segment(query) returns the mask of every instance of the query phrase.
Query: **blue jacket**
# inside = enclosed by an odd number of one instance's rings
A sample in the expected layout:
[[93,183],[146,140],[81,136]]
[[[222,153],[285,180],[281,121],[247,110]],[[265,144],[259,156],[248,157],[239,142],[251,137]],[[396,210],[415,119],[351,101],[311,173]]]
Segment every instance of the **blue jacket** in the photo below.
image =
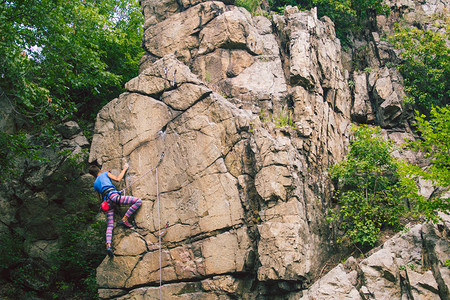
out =
[[96,179],[94,183],[94,190],[100,193],[101,194],[108,189],[112,189],[103,197],[108,198],[111,193],[115,192],[117,193],[116,187],[113,184],[111,180],[108,176],[109,170],[105,172],[101,173]]

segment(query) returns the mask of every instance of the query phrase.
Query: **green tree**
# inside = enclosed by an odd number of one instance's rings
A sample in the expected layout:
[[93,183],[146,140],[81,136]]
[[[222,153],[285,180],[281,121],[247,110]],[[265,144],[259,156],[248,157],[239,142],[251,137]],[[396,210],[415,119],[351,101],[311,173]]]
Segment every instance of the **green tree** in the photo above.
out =
[[[429,167],[423,169],[418,166],[409,166],[408,171],[414,176],[419,176],[425,179],[432,181],[434,185],[440,186],[446,189],[450,188],[450,105],[448,104],[444,107],[432,107],[430,114],[429,119],[424,115],[417,115],[416,121],[417,130],[421,138],[409,143],[409,148],[414,150],[423,152],[430,163]],[[450,210],[450,199],[446,199],[438,197],[433,197],[419,203],[419,210],[429,219],[436,221],[437,212],[442,211],[448,213]]]
[[417,201],[417,188],[414,182],[404,175],[401,165],[391,154],[393,147],[392,143],[382,138],[379,128],[370,128],[366,126],[355,126],[352,131],[353,137],[351,141],[349,154],[345,159],[331,168],[330,173],[331,177],[338,186],[338,194],[339,208],[331,215],[331,220],[339,220],[345,236],[351,243],[366,246],[373,246],[377,241],[380,230],[388,227],[398,230],[401,226],[400,219],[407,211],[408,206]]
[[137,74],[138,62],[142,53],[140,46],[143,20],[137,0],[124,1],[114,0],[103,1],[83,0],[66,1],[54,0],[13,0],[15,1],[0,1],[0,88],[3,96],[9,99],[23,118],[24,125],[40,124],[45,121],[52,120],[56,121],[69,118],[78,110],[78,116],[85,114],[93,107],[97,108],[101,103],[123,91],[123,83]]
[[143,17],[140,11],[138,0],[107,0],[103,1],[85,0],[14,0],[0,2],[0,100],[11,103],[14,108],[20,133],[3,133],[0,137],[0,145],[4,146],[1,151],[4,155],[0,161],[0,167],[11,168],[13,157],[17,155],[28,155],[20,149],[31,149],[24,137],[24,133],[43,134],[50,138],[54,137],[52,125],[75,118],[91,122],[101,106],[121,93],[125,82],[138,74],[138,63],[143,51],[140,46],[143,28]]
[[424,30],[413,28],[402,27],[397,24],[395,33],[390,39],[396,48],[402,50],[400,56],[405,61],[398,67],[404,78],[405,89],[408,94],[407,102],[411,103],[423,114],[428,114],[433,105],[442,106],[450,102],[450,48],[446,45],[446,40],[450,39],[450,25],[447,25],[446,30],[444,35],[428,30]]
[[310,9],[313,7],[317,7],[319,17],[326,16],[330,17],[336,25],[336,32],[339,38],[345,39],[345,34],[349,31],[356,31],[362,28],[362,25],[366,25],[375,20],[375,16],[378,14],[389,14],[390,10],[388,6],[383,4],[383,0],[301,0],[269,0],[269,3],[272,9],[281,13],[287,5],[297,6],[301,9]]

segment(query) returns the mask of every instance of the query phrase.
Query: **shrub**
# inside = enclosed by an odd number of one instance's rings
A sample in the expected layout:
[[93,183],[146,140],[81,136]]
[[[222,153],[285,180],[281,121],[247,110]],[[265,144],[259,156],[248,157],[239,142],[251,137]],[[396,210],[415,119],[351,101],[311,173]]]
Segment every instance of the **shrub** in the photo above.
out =
[[[414,176],[419,176],[425,179],[430,180],[436,185],[446,189],[450,188],[450,105],[448,104],[441,108],[432,106],[428,120],[425,115],[416,115],[416,122],[417,130],[422,138],[409,142],[408,147],[413,150],[423,152],[429,160],[430,164],[425,170],[417,166],[408,166],[408,172]],[[450,210],[450,199],[441,198],[436,195],[430,199],[424,199],[418,203],[418,210],[429,220],[437,221],[437,212],[442,211],[448,213]]]
[[266,114],[262,109],[259,117],[262,123],[266,123],[269,122],[274,123],[276,128],[278,128],[288,126],[292,128],[293,129],[295,129],[295,123],[292,117],[292,113],[287,107],[283,107],[279,113],[274,115],[270,113]]
[[[96,214],[90,211],[72,215],[68,215],[56,226],[60,234],[60,249],[51,255],[54,262],[54,268],[59,275],[59,279],[57,293],[71,293],[78,292],[91,299],[96,297],[97,291],[97,286],[95,280],[95,270],[105,256],[104,247],[104,234],[106,226],[106,221],[98,221],[92,223]],[[93,224],[88,227],[85,225],[90,223]]]
[[396,48],[402,50],[399,56],[405,60],[398,67],[404,78],[405,88],[408,95],[407,102],[413,104],[416,109],[423,114],[429,114],[432,106],[443,106],[450,102],[450,51],[445,40],[450,38],[450,26],[447,26],[445,36],[429,30],[423,30],[415,28],[408,28],[397,25],[395,29],[395,33],[390,39]]
[[295,123],[293,120],[291,111],[288,108],[284,107],[283,107],[281,111],[273,118],[273,120],[277,128],[288,126],[292,128],[293,129],[295,129]]
[[411,199],[417,196],[417,188],[414,182],[406,176],[400,163],[391,154],[393,147],[392,143],[382,138],[379,128],[370,128],[366,126],[355,126],[352,131],[354,137],[351,141],[349,154],[345,159],[331,168],[330,173],[331,177],[338,186],[338,198],[339,206],[330,216],[329,220],[339,220],[344,234],[344,238],[349,240],[353,244],[364,246],[374,246],[377,242],[380,231],[385,228],[391,228],[395,230],[401,229],[400,218],[408,211],[407,207],[411,205]]
[[252,14],[254,14],[258,8],[259,7],[260,7],[262,0],[236,0],[235,3],[236,6],[244,7],[246,9]]

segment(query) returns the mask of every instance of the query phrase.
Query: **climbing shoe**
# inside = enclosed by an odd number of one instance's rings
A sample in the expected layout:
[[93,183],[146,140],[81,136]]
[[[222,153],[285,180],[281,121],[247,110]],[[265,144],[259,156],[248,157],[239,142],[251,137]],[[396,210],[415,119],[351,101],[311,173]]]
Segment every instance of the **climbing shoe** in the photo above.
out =
[[112,258],[114,255],[114,253],[111,247],[107,247],[107,250],[106,250],[109,257]]
[[133,229],[134,227],[127,221],[125,221],[121,220],[119,224],[124,227],[126,228]]

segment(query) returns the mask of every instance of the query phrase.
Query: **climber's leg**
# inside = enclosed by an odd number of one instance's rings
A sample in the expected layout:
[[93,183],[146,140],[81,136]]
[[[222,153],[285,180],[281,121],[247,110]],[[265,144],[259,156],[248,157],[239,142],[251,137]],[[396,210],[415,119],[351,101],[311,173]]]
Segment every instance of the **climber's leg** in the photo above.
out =
[[125,214],[124,218],[127,218],[124,220],[126,220],[141,206],[142,202],[140,198],[129,196],[122,196],[120,200],[120,203],[123,204],[128,204],[126,205],[132,204]]
[[107,222],[106,237],[106,241],[107,247],[111,245],[112,235],[114,225],[113,221],[114,215],[114,209],[110,208],[107,212]]
[[141,199],[131,196],[121,196],[118,194],[111,194],[111,199],[116,203],[128,205],[132,204],[131,205],[131,206],[127,211],[119,224],[127,228],[133,228],[133,226],[128,222],[128,218],[137,210],[138,210],[142,203]]

